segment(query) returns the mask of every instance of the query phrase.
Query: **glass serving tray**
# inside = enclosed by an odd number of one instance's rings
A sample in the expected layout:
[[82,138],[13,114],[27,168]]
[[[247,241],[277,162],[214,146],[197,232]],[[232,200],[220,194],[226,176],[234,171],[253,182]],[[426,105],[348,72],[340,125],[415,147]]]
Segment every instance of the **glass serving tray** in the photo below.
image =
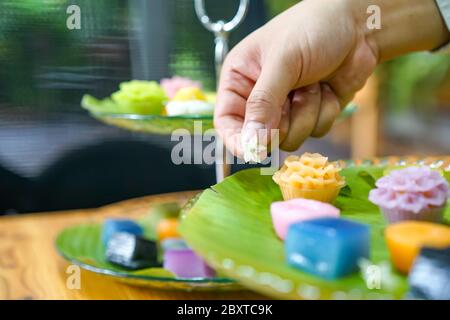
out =
[[197,133],[203,133],[208,130],[213,129],[213,115],[185,115],[175,116],[153,115],[124,114],[114,113],[94,112],[90,111],[90,115],[95,118],[104,123],[128,130],[152,134],[171,135],[176,129],[181,129],[190,134]]
[[84,269],[92,272],[111,277],[112,279],[132,285],[157,289],[191,291],[228,291],[243,290],[243,287],[239,285],[233,280],[221,277],[213,278],[179,278],[162,268],[149,268],[135,271],[131,271],[112,265],[105,260],[105,249],[101,239],[101,235],[102,225],[91,223],[89,224],[77,225],[64,229],[57,237],[55,243],[56,248],[59,254],[68,261],[79,266]]
[[[181,115],[177,116],[151,115],[127,114],[106,112],[94,111],[89,111],[91,116],[104,123],[128,130],[151,134],[171,135],[176,129],[184,129],[184,132],[192,134],[197,133],[204,133],[208,130],[213,129],[213,115]],[[349,104],[341,113],[338,120],[342,120],[351,116],[359,108],[354,104]]]

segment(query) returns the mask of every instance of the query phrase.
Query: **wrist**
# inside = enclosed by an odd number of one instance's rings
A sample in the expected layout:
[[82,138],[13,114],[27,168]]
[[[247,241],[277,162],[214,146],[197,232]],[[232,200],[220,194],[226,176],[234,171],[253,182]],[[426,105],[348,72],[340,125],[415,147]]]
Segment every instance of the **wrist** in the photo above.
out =
[[[432,50],[441,46],[450,40],[450,34],[440,13],[435,0],[347,0],[356,28],[363,36],[376,53],[380,62],[388,60],[404,54],[417,51]],[[370,28],[367,22],[372,13],[367,11],[370,5],[377,5],[380,9],[381,28]]]

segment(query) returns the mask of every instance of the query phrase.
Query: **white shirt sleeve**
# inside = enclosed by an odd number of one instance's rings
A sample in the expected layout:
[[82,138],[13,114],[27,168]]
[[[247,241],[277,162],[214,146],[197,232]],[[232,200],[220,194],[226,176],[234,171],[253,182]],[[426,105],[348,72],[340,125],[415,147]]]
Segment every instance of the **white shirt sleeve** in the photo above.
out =
[[[444,20],[449,31],[450,31],[450,0],[436,0],[437,5]],[[450,54],[450,42],[445,45],[435,50],[434,51],[434,52],[439,53],[445,53]]]

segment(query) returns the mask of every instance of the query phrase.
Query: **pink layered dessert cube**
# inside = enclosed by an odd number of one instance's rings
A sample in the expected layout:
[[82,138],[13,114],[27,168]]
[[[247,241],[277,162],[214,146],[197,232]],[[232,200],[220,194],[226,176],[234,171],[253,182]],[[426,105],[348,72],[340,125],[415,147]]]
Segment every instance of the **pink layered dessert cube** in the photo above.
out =
[[304,199],[299,198],[286,201],[273,202],[271,205],[271,212],[274,228],[278,237],[284,240],[286,236],[289,226],[294,223],[302,221],[324,217],[339,217],[340,213],[339,209],[329,204],[314,200]]
[[163,267],[168,270],[174,273],[177,277],[184,278],[211,278],[215,276],[215,271],[211,267],[207,265],[205,261],[192,250],[188,248],[180,249],[174,248],[176,249],[171,249],[165,250],[163,259],[164,263]]

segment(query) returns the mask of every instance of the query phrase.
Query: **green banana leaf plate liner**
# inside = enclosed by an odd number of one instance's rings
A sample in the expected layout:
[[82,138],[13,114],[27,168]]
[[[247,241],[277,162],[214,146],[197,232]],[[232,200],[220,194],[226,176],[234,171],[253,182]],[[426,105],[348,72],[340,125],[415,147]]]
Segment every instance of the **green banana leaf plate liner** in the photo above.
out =
[[[112,279],[132,285],[152,288],[156,289],[190,291],[223,291],[242,290],[243,288],[234,281],[223,277],[211,278],[178,278],[170,272],[162,268],[149,268],[136,271],[130,271],[111,264],[105,260],[105,248],[101,240],[102,225],[91,223],[67,228],[62,231],[57,237],[55,242],[56,248],[60,255],[70,262],[75,264],[86,270],[111,277]],[[146,237],[152,238],[152,232],[141,223],[145,229]]]
[[110,98],[98,99],[89,95],[85,95],[82,100],[81,104],[84,109],[88,110],[91,116],[102,122],[128,130],[154,134],[160,134],[164,135],[171,134],[176,130],[183,129],[179,134],[184,134],[203,133],[213,128],[213,115],[188,115],[170,116],[154,114],[132,114],[125,112]]
[[[192,248],[202,256],[208,263],[228,277],[235,279],[248,288],[275,298],[296,299],[397,299],[404,298],[408,290],[407,278],[397,272],[391,267],[383,233],[386,225],[377,207],[368,201],[368,193],[374,186],[377,179],[384,175],[385,170],[397,166],[412,164],[428,165],[432,167],[449,170],[449,159],[408,159],[388,158],[371,161],[351,162],[338,162],[344,169],[340,172],[346,178],[347,186],[343,188],[335,202],[343,217],[371,225],[371,259],[365,262],[365,266],[376,266],[377,268],[362,268],[367,273],[358,273],[333,281],[325,280],[290,267],[285,261],[284,243],[278,239],[273,228],[270,213],[270,203],[283,199],[279,189],[270,176],[261,175],[259,169],[251,169],[239,172],[206,190],[196,200],[191,209],[183,214],[180,230],[183,236]],[[379,280],[370,277],[367,270],[379,270]],[[450,205],[445,212],[446,220],[450,219]],[[446,179],[450,179],[449,172],[445,172]],[[375,279],[378,283],[372,283]]]

